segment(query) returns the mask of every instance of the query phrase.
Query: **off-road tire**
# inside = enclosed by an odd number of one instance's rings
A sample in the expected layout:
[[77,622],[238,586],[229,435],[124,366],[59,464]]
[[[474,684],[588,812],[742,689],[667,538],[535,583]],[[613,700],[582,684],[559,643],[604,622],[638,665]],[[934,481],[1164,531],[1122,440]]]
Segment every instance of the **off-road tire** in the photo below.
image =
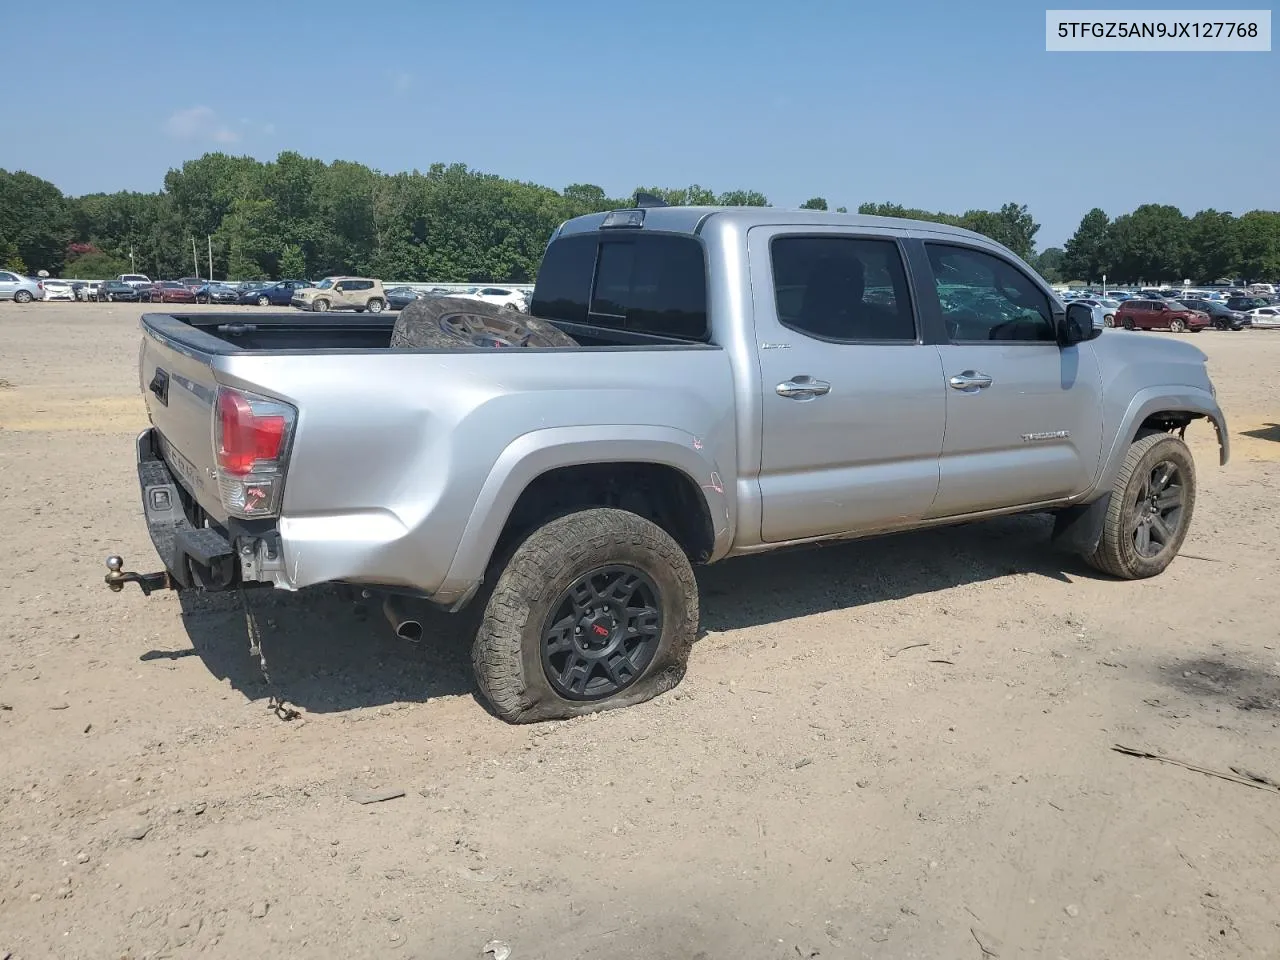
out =
[[547,321],[481,301],[466,298],[446,297],[425,297],[411,301],[398,314],[390,342],[391,348],[412,349],[456,349],[480,346],[503,347],[575,347],[578,342]]
[[[488,600],[472,651],[473,666],[480,690],[496,715],[512,724],[566,718],[642,703],[674,688],[683,677],[699,623],[699,592],[689,560],[678,544],[661,527],[631,512],[608,508],[592,508],[555,519],[533,532],[515,549],[501,573]],[[649,663],[621,689],[599,699],[571,699],[558,693],[548,678],[543,658],[544,633],[569,588],[581,577],[595,570],[618,565],[635,569],[650,579],[662,617],[659,638]]]
[[[1100,541],[1094,552],[1084,557],[1090,565],[1103,572],[1122,579],[1141,579],[1155,576],[1163,572],[1178,553],[1188,531],[1194,512],[1196,485],[1194,460],[1185,443],[1178,437],[1160,432],[1140,437],[1130,445],[1114,483]],[[1145,502],[1138,502],[1143,483],[1157,466],[1166,462],[1174,464],[1180,473],[1183,502],[1174,534],[1153,558],[1141,556],[1136,548],[1134,524]]]
[[14,303],[28,303],[33,300],[33,296],[28,290],[19,290],[14,293]]

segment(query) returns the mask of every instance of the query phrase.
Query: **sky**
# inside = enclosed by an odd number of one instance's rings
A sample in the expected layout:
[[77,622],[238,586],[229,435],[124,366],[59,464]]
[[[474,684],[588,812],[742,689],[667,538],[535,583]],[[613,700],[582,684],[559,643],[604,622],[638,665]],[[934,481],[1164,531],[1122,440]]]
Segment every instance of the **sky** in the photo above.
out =
[[0,169],[26,169],[69,193],[160,189],[165,171],[213,149],[270,159],[284,150],[396,172],[450,162],[559,189],[577,182],[598,183],[610,196],[628,196],[638,185],[760,189],[775,206],[793,207],[815,195],[851,209],[868,200],[952,212],[1025,202],[1041,226],[1037,247],[1060,245],[1094,205],[1114,216],[1147,202],[1177,204],[1183,211],[1280,209],[1280,53],[1046,53],[1044,5],[1022,2],[778,1],[757,6],[713,0],[475,2],[223,2],[215,7],[140,0],[115,5],[66,0],[25,44],[6,44],[0,75],[10,112],[0,137]]

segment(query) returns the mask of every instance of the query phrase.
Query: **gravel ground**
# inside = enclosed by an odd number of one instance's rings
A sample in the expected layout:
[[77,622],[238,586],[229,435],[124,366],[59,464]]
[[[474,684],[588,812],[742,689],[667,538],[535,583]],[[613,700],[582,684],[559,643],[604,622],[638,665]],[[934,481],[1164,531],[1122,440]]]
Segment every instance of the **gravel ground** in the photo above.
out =
[[[131,437],[146,423],[136,381],[137,306],[0,304],[0,553],[12,560],[0,599],[0,958],[222,956],[479,957],[489,940],[509,943],[512,960],[704,958],[1275,958],[1280,950],[1280,792],[1113,751],[1119,743],[1220,771],[1280,779],[1280,641],[1271,604],[1280,545],[1280,332],[1199,334],[1231,424],[1234,460],[1221,470],[1208,426],[1191,428],[1202,492],[1184,554],[1155,581],[1116,583],[1047,548],[1048,520],[1028,517],[731,562],[700,572],[706,633],[678,690],[652,703],[591,718],[516,728],[493,719],[475,698],[459,621],[435,616],[417,649],[329,593],[255,595],[278,690],[302,715],[279,721],[246,645],[243,615],[230,599],[107,592],[102,557],[119,551],[133,569],[156,567],[138,504]],[[369,790],[404,795],[363,805]]]

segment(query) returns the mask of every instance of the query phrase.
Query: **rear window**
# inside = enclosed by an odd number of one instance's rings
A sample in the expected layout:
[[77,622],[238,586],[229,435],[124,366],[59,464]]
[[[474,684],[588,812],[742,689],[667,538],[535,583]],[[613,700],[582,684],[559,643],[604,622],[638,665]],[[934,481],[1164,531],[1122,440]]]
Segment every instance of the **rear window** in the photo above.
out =
[[566,237],[550,244],[538,275],[530,312],[545,318],[689,340],[708,339],[705,257],[700,242],[690,237],[656,233],[621,236],[594,234]]

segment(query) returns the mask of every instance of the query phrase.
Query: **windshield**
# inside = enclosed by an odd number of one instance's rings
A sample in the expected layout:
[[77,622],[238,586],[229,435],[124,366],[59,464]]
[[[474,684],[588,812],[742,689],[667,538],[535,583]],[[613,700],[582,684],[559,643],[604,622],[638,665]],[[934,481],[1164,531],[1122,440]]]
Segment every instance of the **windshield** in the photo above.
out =
[[330,289],[333,285],[333,280],[330,278],[326,278],[315,285],[317,289]]

